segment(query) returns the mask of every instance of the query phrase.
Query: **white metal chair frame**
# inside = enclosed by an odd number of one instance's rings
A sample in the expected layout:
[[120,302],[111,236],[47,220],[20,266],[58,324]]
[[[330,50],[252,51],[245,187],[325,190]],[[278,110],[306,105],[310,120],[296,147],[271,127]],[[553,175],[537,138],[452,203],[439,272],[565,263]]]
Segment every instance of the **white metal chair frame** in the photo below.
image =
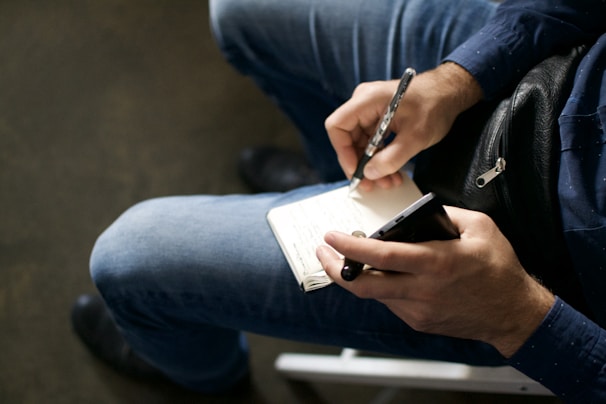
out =
[[275,369],[288,378],[296,380],[363,384],[383,386],[394,389],[402,387],[440,390],[550,396],[554,394],[535,381],[510,366],[492,367],[485,367],[437,361],[363,356],[356,350],[345,348],[340,355],[281,353],[275,361]]

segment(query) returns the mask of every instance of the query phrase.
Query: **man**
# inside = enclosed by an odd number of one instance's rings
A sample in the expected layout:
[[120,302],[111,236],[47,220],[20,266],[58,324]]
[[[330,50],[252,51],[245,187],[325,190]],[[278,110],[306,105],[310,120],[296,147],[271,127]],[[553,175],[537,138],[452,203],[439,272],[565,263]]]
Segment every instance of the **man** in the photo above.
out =
[[[541,1],[511,0],[498,5],[484,0],[434,1],[296,1],[284,2],[268,0],[250,2],[219,0],[211,2],[212,27],[225,56],[244,73],[251,75],[300,128],[312,165],[326,181],[352,174],[363,146],[397,85],[396,79],[408,65],[422,72],[412,82],[391,126],[397,138],[369,162],[361,188],[389,187],[401,181],[397,170],[419,152],[443,139],[458,114],[484,98],[492,98],[543,59],[558,51],[585,41],[591,48],[581,63],[572,93],[560,120],[562,145],[559,192],[565,235],[590,313],[582,314],[525,272],[509,243],[487,215],[449,207],[448,212],[461,234],[461,240],[412,244],[383,242],[330,232],[316,252],[321,264],[338,284],[310,294],[301,293],[264,217],[269,208],[342,186],[342,182],[301,188],[284,194],[173,197],[146,201],[126,211],[97,241],[91,260],[92,275],[108,309],[98,297],[81,297],[73,311],[74,327],[93,352],[127,374],[151,375],[157,371],[181,385],[204,393],[229,389],[247,376],[247,350],[241,331],[401,355],[485,365],[511,364],[570,402],[601,402],[606,400],[606,319],[604,262],[606,173],[601,156],[605,144],[606,88],[603,76],[606,54],[606,1]],[[349,284],[338,277],[342,262],[333,250],[385,271],[367,272]],[[137,354],[125,358],[118,353],[128,346]]]

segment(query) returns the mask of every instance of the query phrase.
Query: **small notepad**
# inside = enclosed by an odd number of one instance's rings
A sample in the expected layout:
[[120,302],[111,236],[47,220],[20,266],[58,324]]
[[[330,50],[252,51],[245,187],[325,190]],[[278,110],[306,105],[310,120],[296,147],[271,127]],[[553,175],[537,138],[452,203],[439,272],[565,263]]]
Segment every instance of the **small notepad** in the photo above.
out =
[[357,190],[349,196],[349,187],[346,186],[292,203],[273,208],[267,213],[267,219],[300,287],[307,292],[327,286],[333,282],[324,271],[315,253],[317,247],[324,244],[323,237],[328,231],[335,230],[351,234],[354,230],[360,230],[370,235],[397,214],[420,198],[422,194],[414,183],[408,176],[404,175],[403,185],[389,189],[376,188],[369,192]]

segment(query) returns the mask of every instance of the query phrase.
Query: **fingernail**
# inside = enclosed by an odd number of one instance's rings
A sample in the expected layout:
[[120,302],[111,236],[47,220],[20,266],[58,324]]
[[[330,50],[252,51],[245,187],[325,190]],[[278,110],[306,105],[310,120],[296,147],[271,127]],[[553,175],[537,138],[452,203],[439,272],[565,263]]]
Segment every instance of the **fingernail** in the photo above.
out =
[[319,259],[324,256],[326,255],[326,246],[318,246],[316,249],[316,257]]

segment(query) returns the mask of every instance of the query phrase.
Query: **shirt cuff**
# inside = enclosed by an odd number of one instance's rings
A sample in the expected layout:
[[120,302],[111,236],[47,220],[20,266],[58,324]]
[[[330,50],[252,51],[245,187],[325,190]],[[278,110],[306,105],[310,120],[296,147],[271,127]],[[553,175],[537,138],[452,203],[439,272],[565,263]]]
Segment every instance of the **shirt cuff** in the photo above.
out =
[[595,384],[606,358],[606,332],[596,324],[564,302],[558,297],[542,323],[536,331],[516,353],[508,360],[509,364],[540,383],[562,398],[571,399],[586,392],[589,386]]
[[522,35],[509,27],[494,24],[488,25],[478,32],[448,55],[442,62],[453,62],[464,68],[476,79],[483,90],[486,99],[493,99],[504,89],[508,87],[524,74],[527,66],[519,61],[532,60]]

